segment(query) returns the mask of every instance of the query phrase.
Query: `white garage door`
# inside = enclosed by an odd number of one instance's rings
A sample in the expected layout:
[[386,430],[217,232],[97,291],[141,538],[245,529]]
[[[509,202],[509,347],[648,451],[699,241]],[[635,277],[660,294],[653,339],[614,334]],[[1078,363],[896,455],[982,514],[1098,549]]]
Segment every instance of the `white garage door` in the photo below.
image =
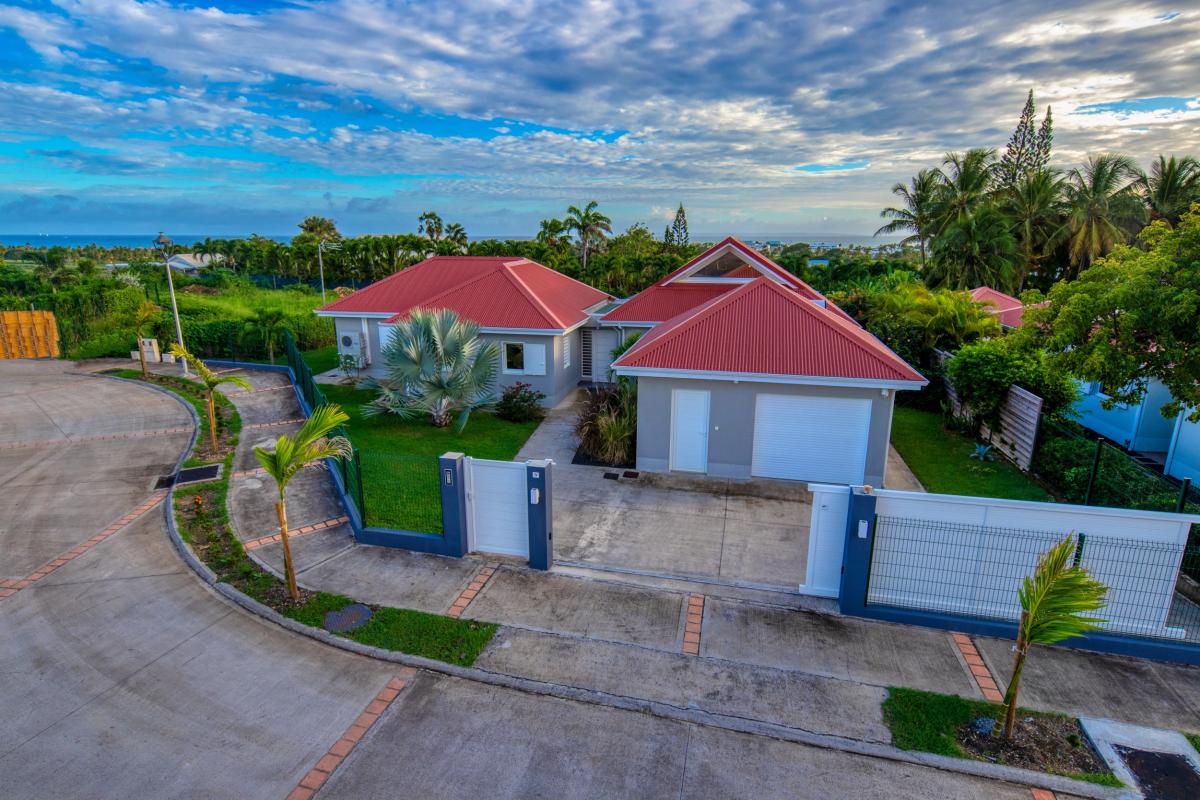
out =
[[468,531],[469,549],[473,551],[529,557],[529,545],[526,464],[519,462],[496,461],[468,457],[466,461],[469,525]]
[[855,399],[759,394],[756,401],[752,474],[756,476],[831,483],[862,484],[864,477],[870,424],[871,400]]

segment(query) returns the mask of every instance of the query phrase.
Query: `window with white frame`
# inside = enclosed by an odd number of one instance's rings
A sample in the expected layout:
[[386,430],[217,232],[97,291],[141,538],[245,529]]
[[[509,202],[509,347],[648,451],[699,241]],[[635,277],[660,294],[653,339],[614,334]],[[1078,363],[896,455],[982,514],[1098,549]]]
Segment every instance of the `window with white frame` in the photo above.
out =
[[528,375],[546,375],[546,345],[537,343],[503,342],[502,347],[502,370],[505,374]]
[[571,367],[571,340],[569,336],[563,336],[563,348],[562,365],[565,370]]
[[503,348],[504,370],[506,373],[523,374],[525,370],[524,347],[523,343],[504,343]]

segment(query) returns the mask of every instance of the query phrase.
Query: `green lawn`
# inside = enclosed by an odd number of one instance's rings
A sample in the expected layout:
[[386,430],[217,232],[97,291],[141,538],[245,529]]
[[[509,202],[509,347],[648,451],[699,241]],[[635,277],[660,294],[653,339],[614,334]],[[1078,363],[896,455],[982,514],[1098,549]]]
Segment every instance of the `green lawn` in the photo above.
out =
[[940,414],[899,406],[894,409],[891,442],[917,478],[929,492],[1036,501],[1048,501],[1052,499],[1045,490],[1028,478],[1012,464],[998,456],[995,461],[983,462],[970,458],[975,446],[974,439],[944,428]]
[[442,525],[437,457],[446,452],[460,452],[473,457],[501,460],[513,459],[537,426],[538,422],[512,423],[486,413],[472,413],[464,431],[460,435],[452,428],[434,428],[427,419],[403,420],[391,414],[365,418],[361,407],[373,398],[373,392],[340,385],[321,385],[328,402],[339,404],[350,417],[347,427],[350,437],[360,452],[363,475],[364,503],[368,525],[441,534]]

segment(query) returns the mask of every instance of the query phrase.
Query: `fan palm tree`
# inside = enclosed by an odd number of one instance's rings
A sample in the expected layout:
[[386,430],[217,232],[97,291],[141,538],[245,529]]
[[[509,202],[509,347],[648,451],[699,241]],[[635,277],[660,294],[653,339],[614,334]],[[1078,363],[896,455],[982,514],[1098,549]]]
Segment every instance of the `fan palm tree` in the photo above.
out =
[[922,272],[926,265],[926,244],[932,232],[934,205],[939,184],[939,172],[933,169],[926,169],[918,172],[908,186],[897,182],[892,188],[892,193],[902,199],[902,206],[885,208],[880,214],[888,222],[875,231],[875,236],[911,230],[911,235],[902,240],[901,244],[910,245],[915,241],[919,246]]
[[1142,176],[1138,182],[1139,187],[1152,219],[1164,219],[1173,227],[1194,202],[1200,200],[1200,161],[1189,156],[1178,159],[1173,155],[1169,159],[1159,154],[1157,161],[1153,163],[1149,174]]
[[540,228],[535,240],[552,248],[556,248],[569,238],[569,233],[567,223],[562,220],[552,218],[540,220]]
[[255,447],[254,453],[258,461],[275,482],[278,490],[278,499],[275,504],[284,556],[285,577],[290,595],[296,601],[300,597],[290,550],[286,506],[286,488],[292,477],[309,463],[327,458],[348,459],[353,452],[350,442],[343,436],[329,436],[333,429],[348,421],[349,417],[337,405],[324,405],[316,408],[300,429],[292,436],[283,435],[276,440],[273,451],[262,447]]
[[994,205],[986,204],[957,217],[933,241],[933,261],[926,280],[932,286],[943,286],[953,289],[969,289],[979,286],[988,286],[1004,291],[1012,291],[1016,282],[1017,266],[1021,257],[1017,244],[1008,227],[1008,220]]
[[417,309],[393,329],[392,338],[384,347],[382,354],[388,377],[384,381],[368,380],[366,388],[377,389],[380,394],[362,410],[367,415],[393,413],[407,420],[428,414],[434,427],[447,427],[457,411],[456,432],[463,430],[472,411],[495,403],[496,372],[499,361],[499,348],[494,342],[486,343],[479,337],[480,329],[476,323],[460,319],[454,312],[447,309]]
[[1130,157],[1114,154],[1090,156],[1087,165],[1070,171],[1066,186],[1068,213],[1059,234],[1066,240],[1074,273],[1071,278],[1118,245],[1127,242],[1141,226],[1145,215],[1143,206],[1135,192],[1142,175]]
[[137,347],[142,376],[146,378],[148,371],[142,341],[145,337],[146,329],[161,316],[161,308],[148,299],[143,301],[134,314],[134,326],[137,339]]
[[1018,694],[1022,672],[1031,646],[1035,644],[1053,644],[1097,628],[1104,618],[1084,616],[1106,606],[1107,586],[1092,577],[1086,569],[1076,565],[1076,555],[1079,544],[1073,533],[1041,555],[1033,575],[1025,577],[1018,592],[1021,608],[1013,671],[1004,699],[1005,711],[1002,733],[1006,739],[1012,739],[1015,730]]
[[261,308],[255,314],[253,318],[244,324],[243,335],[259,336],[267,350],[269,363],[275,363],[274,348],[286,326],[287,316],[281,309],[273,308]]
[[578,234],[582,269],[586,273],[588,256],[594,241],[603,240],[604,236],[612,233],[611,221],[609,217],[598,211],[598,202],[594,200],[587,203],[583,210],[573,205],[568,207],[568,213],[565,221],[568,231],[574,231]]
[[956,220],[961,220],[990,198],[996,171],[996,154],[993,148],[975,148],[962,153],[953,152],[947,153],[943,160],[938,189],[932,212],[939,232]]
[[215,396],[216,388],[223,384],[231,384],[249,391],[253,388],[248,382],[239,376],[229,375],[218,375],[212,372],[202,360],[192,354],[185,348],[175,342],[168,352],[178,358],[183,358],[192,369],[205,388],[204,397],[206,404],[212,454],[216,455],[218,450],[217,429],[217,419],[215,409]]
[[1006,194],[1001,207],[1011,223],[1010,228],[1016,239],[1022,255],[1022,264],[1018,271],[1016,287],[1019,292],[1027,275],[1035,270],[1056,244],[1056,237],[1061,228],[1066,208],[1063,196],[1063,178],[1053,170],[1043,169],[1022,174]]

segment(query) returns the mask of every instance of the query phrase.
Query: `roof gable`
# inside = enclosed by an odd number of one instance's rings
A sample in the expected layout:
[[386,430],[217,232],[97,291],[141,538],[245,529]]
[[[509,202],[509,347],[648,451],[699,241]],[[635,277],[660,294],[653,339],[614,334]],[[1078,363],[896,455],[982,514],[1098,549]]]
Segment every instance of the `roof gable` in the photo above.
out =
[[714,298],[656,327],[613,364],[614,368],[667,370],[838,379],[860,382],[925,382],[924,378],[873,336],[829,309],[763,277]]
[[[797,287],[803,283],[775,263],[739,240],[730,236],[706,250],[661,280],[658,284],[665,285],[684,282],[719,281],[744,281],[763,276],[788,286]],[[729,267],[721,270],[722,265]]]

